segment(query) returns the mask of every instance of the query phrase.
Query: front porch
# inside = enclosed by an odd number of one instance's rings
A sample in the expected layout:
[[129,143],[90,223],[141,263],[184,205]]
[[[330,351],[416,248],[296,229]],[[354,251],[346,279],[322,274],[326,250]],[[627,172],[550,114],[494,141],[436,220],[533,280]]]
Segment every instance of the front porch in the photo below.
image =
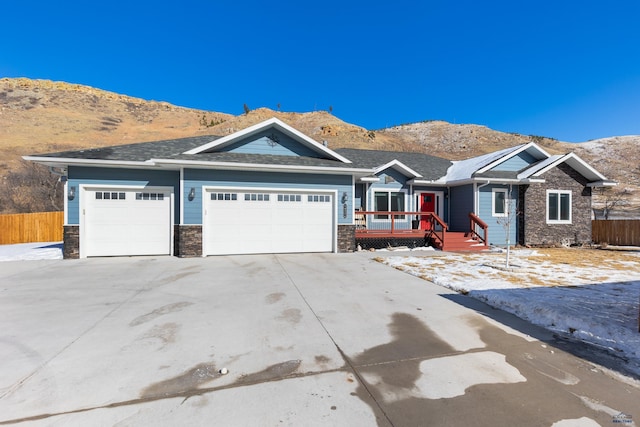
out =
[[378,249],[393,246],[407,246],[411,248],[423,246],[429,246],[446,251],[466,251],[483,250],[488,248],[488,225],[473,213],[469,213],[469,231],[449,231],[446,223],[433,212],[399,212],[377,211],[356,211],[355,216],[355,234],[356,244],[365,249]]

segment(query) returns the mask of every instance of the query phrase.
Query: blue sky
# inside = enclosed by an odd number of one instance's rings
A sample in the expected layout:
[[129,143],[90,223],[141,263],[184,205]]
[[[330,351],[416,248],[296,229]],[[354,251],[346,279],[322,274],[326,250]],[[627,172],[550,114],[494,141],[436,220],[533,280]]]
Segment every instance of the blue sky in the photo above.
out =
[[572,143],[614,135],[640,134],[640,2],[636,0],[593,1],[589,0],[457,1],[419,1],[397,0],[393,2],[333,0],[320,2],[183,0],[178,2],[121,1],[36,1],[3,3],[0,30],[0,77],[25,77],[83,84],[114,92],[189,107],[241,115],[244,105],[300,112],[330,109],[340,119],[371,129],[434,119],[483,125],[502,131],[552,137]]

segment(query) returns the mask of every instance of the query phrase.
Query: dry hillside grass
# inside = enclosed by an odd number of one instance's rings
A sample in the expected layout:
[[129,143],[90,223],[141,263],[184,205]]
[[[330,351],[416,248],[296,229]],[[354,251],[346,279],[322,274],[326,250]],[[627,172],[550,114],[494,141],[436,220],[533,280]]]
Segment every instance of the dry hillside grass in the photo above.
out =
[[524,143],[534,141],[553,154],[574,151],[608,177],[619,181],[622,188],[629,188],[634,195],[629,200],[636,206],[640,206],[640,137],[625,137],[609,138],[582,144],[568,144],[553,139],[500,132],[478,125],[456,125],[441,121],[430,121],[393,127],[375,131],[347,123],[324,111],[302,113],[282,112],[261,108],[239,116],[179,107],[165,102],[149,101],[81,85],[41,80],[2,78],[0,82],[0,176],[18,167],[22,155],[203,135],[226,135],[272,117],[277,117],[318,141],[326,140],[331,148],[365,148],[370,149],[421,152],[456,160],[467,158]]

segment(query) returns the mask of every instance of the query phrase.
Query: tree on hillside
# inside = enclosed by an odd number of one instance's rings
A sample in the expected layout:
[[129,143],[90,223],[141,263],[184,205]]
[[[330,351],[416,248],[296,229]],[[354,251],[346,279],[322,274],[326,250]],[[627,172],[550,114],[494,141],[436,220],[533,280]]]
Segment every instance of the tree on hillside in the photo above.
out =
[[0,182],[0,212],[5,213],[23,213],[57,211],[63,210],[63,198],[64,186],[60,181],[60,177],[51,173],[46,167],[32,162],[22,161],[18,168],[9,172]]
[[243,106],[245,116],[246,115],[250,112],[250,109],[246,103]]

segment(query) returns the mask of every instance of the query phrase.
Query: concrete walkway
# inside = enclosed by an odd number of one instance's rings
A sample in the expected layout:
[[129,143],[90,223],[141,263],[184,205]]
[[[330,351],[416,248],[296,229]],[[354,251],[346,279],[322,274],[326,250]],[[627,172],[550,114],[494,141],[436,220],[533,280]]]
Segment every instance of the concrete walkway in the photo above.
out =
[[640,390],[632,384],[615,378],[584,359],[566,353],[549,333],[470,299],[373,261],[370,254],[316,254],[213,257],[193,259],[153,257],[4,262],[0,271],[0,425],[164,425],[279,426],[283,425],[390,426],[436,425],[606,426],[623,419],[628,426],[639,418]]

